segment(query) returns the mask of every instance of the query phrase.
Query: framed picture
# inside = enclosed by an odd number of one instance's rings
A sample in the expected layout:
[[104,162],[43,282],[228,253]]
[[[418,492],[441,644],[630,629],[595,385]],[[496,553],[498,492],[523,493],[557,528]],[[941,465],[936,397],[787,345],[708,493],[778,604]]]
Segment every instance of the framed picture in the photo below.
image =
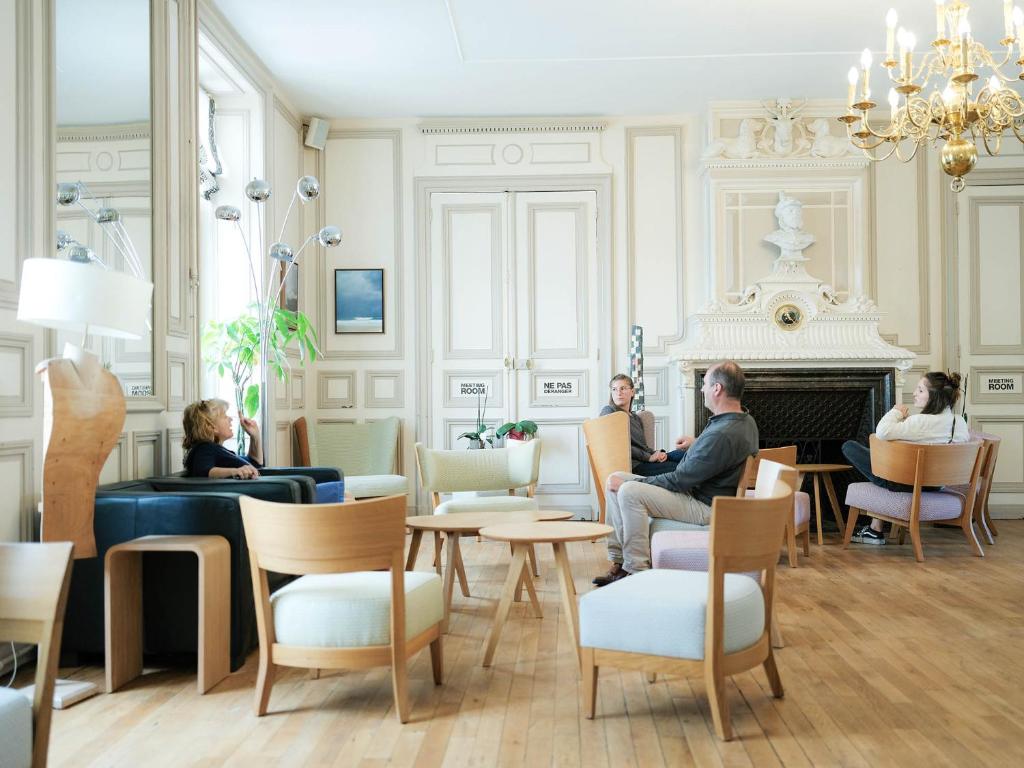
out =
[[339,334],[346,333],[384,333],[384,269],[335,269],[335,332]]
[[300,267],[297,265],[292,265],[289,271],[289,264],[280,261],[279,265],[280,273],[280,277],[282,281],[279,299],[279,307],[293,312],[297,312],[299,308],[299,299],[298,295],[299,285],[299,271]]

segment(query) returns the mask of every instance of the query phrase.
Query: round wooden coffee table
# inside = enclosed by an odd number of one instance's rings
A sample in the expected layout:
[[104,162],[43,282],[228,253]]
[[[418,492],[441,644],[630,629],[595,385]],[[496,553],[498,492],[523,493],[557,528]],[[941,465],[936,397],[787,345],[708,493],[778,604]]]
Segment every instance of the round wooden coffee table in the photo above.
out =
[[527,554],[535,543],[552,543],[561,590],[563,604],[574,650],[579,654],[579,630],[575,588],[565,544],[569,542],[594,540],[609,535],[613,529],[606,524],[587,522],[538,522],[504,523],[483,528],[479,532],[482,538],[510,542],[513,550],[513,558],[504,585],[486,647],[483,666],[490,666],[504,624],[520,579],[519,574],[526,569]]
[[819,481],[819,475],[822,477],[833,511],[840,535],[845,531],[845,525],[842,513],[831,478],[831,473],[844,471],[852,469],[852,465],[844,464],[796,464],[795,468],[801,473],[806,473],[812,475],[813,480],[816,516],[817,522],[817,537],[819,546],[823,545],[822,520],[822,508]]
[[[447,561],[443,576],[443,589],[445,608],[445,618],[442,628],[446,632],[454,588],[454,579],[458,577],[463,596],[470,596],[459,540],[462,536],[478,534],[482,528],[504,523],[523,524],[539,521],[563,521],[572,518],[572,512],[552,510],[523,510],[513,511],[471,512],[407,517],[406,524],[413,532],[406,564],[406,571],[413,570],[424,531],[433,531],[435,540],[436,568],[438,575],[442,574],[440,557],[442,532],[447,540]],[[526,588],[536,615],[541,618],[541,612],[529,568],[523,566],[524,575],[519,579]],[[535,570],[537,564],[529,547]]]

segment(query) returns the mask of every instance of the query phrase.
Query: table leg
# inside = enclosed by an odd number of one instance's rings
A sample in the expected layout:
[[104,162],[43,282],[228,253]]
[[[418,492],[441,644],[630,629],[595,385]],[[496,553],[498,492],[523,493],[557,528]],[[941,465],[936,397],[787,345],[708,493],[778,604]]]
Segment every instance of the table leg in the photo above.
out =
[[559,578],[563,605],[570,633],[570,639],[579,663],[579,626],[576,593],[571,571],[571,567],[568,557],[565,544],[561,542],[553,542],[554,557]]
[[823,478],[828,497],[831,503],[836,522],[839,527],[838,530],[842,533],[845,529],[845,523],[842,514],[841,508],[839,504],[830,474],[826,473]]
[[106,687],[107,693],[112,693],[141,674],[143,669],[142,650],[142,572],[141,553],[119,551],[107,555],[105,571],[105,625]]
[[521,599],[520,589],[525,586],[530,600],[535,618],[543,618],[542,612],[539,600],[535,590],[535,585],[532,577],[529,563],[525,562],[516,590],[515,600],[518,601]]
[[459,532],[447,532],[447,561],[443,576],[443,591],[445,612],[442,627],[442,632],[447,633],[453,595],[454,581],[456,574],[456,561],[458,550]]
[[[456,574],[458,578],[463,597],[470,597],[470,593],[461,552],[461,545],[456,546],[455,559]],[[454,541],[457,545],[459,540]]]
[[423,531],[419,529],[414,529],[412,532],[412,536],[410,544],[410,549],[407,557],[405,570],[410,571],[414,570],[416,560],[422,537]]
[[819,473],[812,473],[813,480],[816,518],[818,546],[823,546],[822,520],[822,510],[819,480]]
[[515,545],[513,549],[513,556],[494,617],[494,621],[488,637],[483,664],[484,667],[490,667],[501,632],[509,612],[514,591],[522,573],[526,560],[529,545]]

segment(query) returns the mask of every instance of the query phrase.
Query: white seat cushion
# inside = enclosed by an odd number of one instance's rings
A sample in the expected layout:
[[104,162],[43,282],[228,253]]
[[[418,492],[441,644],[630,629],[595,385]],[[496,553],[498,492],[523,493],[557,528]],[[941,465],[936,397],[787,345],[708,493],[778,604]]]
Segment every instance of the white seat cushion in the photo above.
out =
[[14,768],[30,768],[32,760],[32,713],[31,702],[20,691],[0,686],[0,764]]
[[502,495],[458,498],[442,503],[434,510],[434,514],[449,514],[465,512],[506,511],[534,511],[539,509],[538,502],[534,499],[526,497]]
[[[638,573],[583,595],[579,604],[580,646],[687,659],[703,659],[708,587],[708,573],[654,569]],[[726,653],[737,652],[753,645],[764,632],[764,601],[758,582],[739,574],[726,574],[724,581],[724,648]]]
[[364,476],[344,476],[345,493],[357,499],[394,495],[408,493],[408,481],[403,475],[368,475]]
[[[288,645],[343,648],[385,645],[390,642],[391,573],[387,571],[337,574],[317,574],[304,576],[276,591],[271,598],[277,642]],[[433,573],[413,571],[405,573],[406,615],[406,638],[412,638],[442,620],[444,611],[441,578]]]

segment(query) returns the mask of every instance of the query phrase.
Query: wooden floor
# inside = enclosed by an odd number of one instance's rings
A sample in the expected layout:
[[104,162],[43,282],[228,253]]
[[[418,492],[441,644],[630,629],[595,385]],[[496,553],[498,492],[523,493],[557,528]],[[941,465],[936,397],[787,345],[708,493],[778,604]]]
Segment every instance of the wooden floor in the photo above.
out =
[[[788,645],[776,654],[787,697],[772,700],[762,670],[735,677],[727,690],[737,739],[723,744],[714,736],[702,680],[667,679],[649,685],[640,674],[603,670],[599,680],[598,717],[591,722],[581,717],[576,663],[560,613],[558,588],[550,551],[541,553],[543,619],[530,618],[523,605],[514,606],[491,669],[481,668],[484,640],[510,555],[504,545],[467,540],[464,553],[474,598],[457,597],[445,648],[446,684],[434,687],[425,649],[410,667],[413,722],[401,727],[394,716],[389,670],[331,674],[314,681],[303,671],[285,669],[273,691],[269,715],[259,720],[251,713],[256,657],[203,697],[196,694],[194,672],[175,670],[144,675],[124,689],[54,713],[50,753],[51,766],[411,766],[562,765],[596,767],[712,765],[975,766],[1024,766],[1024,521],[1000,521],[1000,536],[983,559],[971,557],[957,530],[926,531],[924,564],[915,564],[911,547],[854,545],[846,553],[833,543],[813,550],[800,569],[779,568],[780,622]],[[606,569],[603,546],[586,542],[569,548],[578,590],[590,590],[590,578]],[[62,675],[103,683],[100,667],[61,669]],[[422,548],[418,568],[428,568],[429,547]]]

